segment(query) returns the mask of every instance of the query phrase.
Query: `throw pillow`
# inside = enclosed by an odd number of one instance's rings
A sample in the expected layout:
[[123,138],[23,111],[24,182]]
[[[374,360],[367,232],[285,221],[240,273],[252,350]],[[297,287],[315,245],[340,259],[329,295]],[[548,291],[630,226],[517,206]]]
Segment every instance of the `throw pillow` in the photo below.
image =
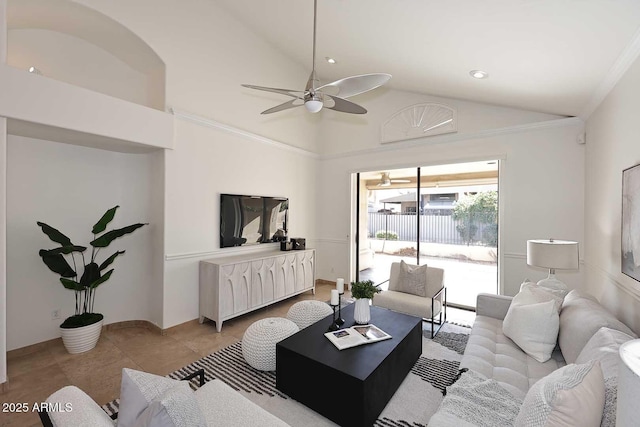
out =
[[182,382],[169,389],[154,399],[136,420],[135,427],[204,427],[208,426],[193,392],[187,382]]
[[437,411],[429,421],[429,426],[466,426],[483,427],[512,426],[518,414],[523,400],[512,394],[504,388],[495,380],[486,378],[471,369],[461,374],[460,379],[454,384],[446,388],[446,394]]
[[574,289],[568,294],[564,300],[560,316],[560,324],[561,324],[558,341],[563,356],[567,363],[575,363],[578,356],[589,340],[601,327],[605,327],[623,332],[635,338],[637,336],[631,330],[606,309],[592,296]]
[[156,375],[127,368],[123,368],[121,384],[119,413],[117,427],[133,427],[137,419],[140,415],[148,406],[150,402],[167,390],[176,386],[180,381],[171,379]]
[[601,367],[605,381],[605,401],[601,424],[601,427],[615,427],[617,395],[618,367],[620,360],[619,349],[622,344],[635,338],[625,333],[614,329],[602,327],[591,337],[576,359],[576,364],[587,363],[592,360],[596,360],[600,362]]
[[604,389],[604,378],[598,362],[578,365],[574,364],[567,365],[553,372],[536,382],[530,389],[524,399],[515,423],[515,427],[542,427],[569,426],[596,427],[600,425],[605,400]]
[[410,265],[401,260],[400,265],[400,272],[395,289],[389,289],[392,290],[407,293],[424,297],[427,297],[427,265],[418,266]]
[[521,291],[513,298],[503,322],[503,333],[525,352],[539,362],[545,362],[550,359],[556,344],[559,327],[559,310],[562,300],[551,293],[534,285],[523,285]]

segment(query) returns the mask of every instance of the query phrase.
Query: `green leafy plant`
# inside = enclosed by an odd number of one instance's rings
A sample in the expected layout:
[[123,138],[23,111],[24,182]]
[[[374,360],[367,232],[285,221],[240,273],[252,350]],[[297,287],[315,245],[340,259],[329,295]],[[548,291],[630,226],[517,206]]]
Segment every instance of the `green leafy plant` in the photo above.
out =
[[354,298],[359,299],[372,299],[376,293],[378,293],[381,291],[378,287],[374,285],[373,281],[369,280],[363,281],[351,282],[351,293]]
[[104,318],[102,314],[93,312],[96,293],[96,288],[110,278],[114,270],[113,268],[105,271],[115,260],[118,256],[123,255],[125,251],[117,251],[108,257],[100,265],[96,260],[101,249],[107,247],[116,239],[130,233],[147,224],[139,223],[116,229],[106,231],[107,225],[112,221],[119,206],[115,206],[107,211],[92,228],[93,240],[89,243],[91,247],[91,254],[88,260],[85,254],[86,246],[75,245],[69,238],[58,230],[38,220],[37,224],[49,238],[61,246],[51,249],[40,249],[39,254],[46,266],[53,272],[61,276],[59,280],[65,288],[75,292],[75,314],[66,319],[60,327],[64,328],[74,328],[89,325],[97,322]]
[[379,230],[378,232],[377,230],[375,237],[379,239],[392,240],[398,240],[398,234],[394,231],[389,231]]
[[[486,191],[475,194],[466,196],[458,201],[455,206],[452,213],[453,219],[460,222],[456,225],[456,229],[467,245],[471,244],[475,240],[480,224],[484,224],[486,229],[488,229],[488,234],[484,238],[484,243],[490,246],[497,244],[497,233],[498,195],[496,191]],[[493,234],[490,233],[494,230]]]

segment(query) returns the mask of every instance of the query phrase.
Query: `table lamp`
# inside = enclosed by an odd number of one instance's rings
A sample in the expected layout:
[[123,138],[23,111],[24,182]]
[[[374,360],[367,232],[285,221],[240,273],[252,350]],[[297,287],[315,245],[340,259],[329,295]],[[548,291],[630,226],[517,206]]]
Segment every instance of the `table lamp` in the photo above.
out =
[[640,407],[637,400],[640,392],[640,338],[623,343],[620,347],[619,352],[620,357],[617,392],[616,427],[626,427],[637,426],[640,415]]
[[527,264],[531,266],[540,267],[549,269],[549,274],[547,278],[539,281],[538,285],[544,286],[557,289],[569,289],[566,285],[555,277],[555,269],[578,269],[579,257],[578,242],[570,241],[549,239],[547,240],[527,240]]

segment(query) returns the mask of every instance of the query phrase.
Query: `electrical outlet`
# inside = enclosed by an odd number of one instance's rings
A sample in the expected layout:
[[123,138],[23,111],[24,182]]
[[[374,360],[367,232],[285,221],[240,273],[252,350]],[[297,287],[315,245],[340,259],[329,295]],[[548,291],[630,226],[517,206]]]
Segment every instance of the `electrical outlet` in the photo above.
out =
[[51,314],[51,319],[53,320],[57,320],[61,318],[61,309],[58,308],[58,309],[53,310]]

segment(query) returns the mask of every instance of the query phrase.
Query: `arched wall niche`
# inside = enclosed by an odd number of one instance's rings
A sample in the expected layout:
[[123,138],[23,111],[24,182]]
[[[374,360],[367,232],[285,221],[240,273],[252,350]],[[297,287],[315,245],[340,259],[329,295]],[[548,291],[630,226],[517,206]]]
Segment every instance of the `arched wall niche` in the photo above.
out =
[[8,49],[7,62],[10,66],[26,70],[33,65],[44,76],[163,111],[165,107],[165,64],[149,45],[120,23],[94,10],[70,0],[7,0]]

